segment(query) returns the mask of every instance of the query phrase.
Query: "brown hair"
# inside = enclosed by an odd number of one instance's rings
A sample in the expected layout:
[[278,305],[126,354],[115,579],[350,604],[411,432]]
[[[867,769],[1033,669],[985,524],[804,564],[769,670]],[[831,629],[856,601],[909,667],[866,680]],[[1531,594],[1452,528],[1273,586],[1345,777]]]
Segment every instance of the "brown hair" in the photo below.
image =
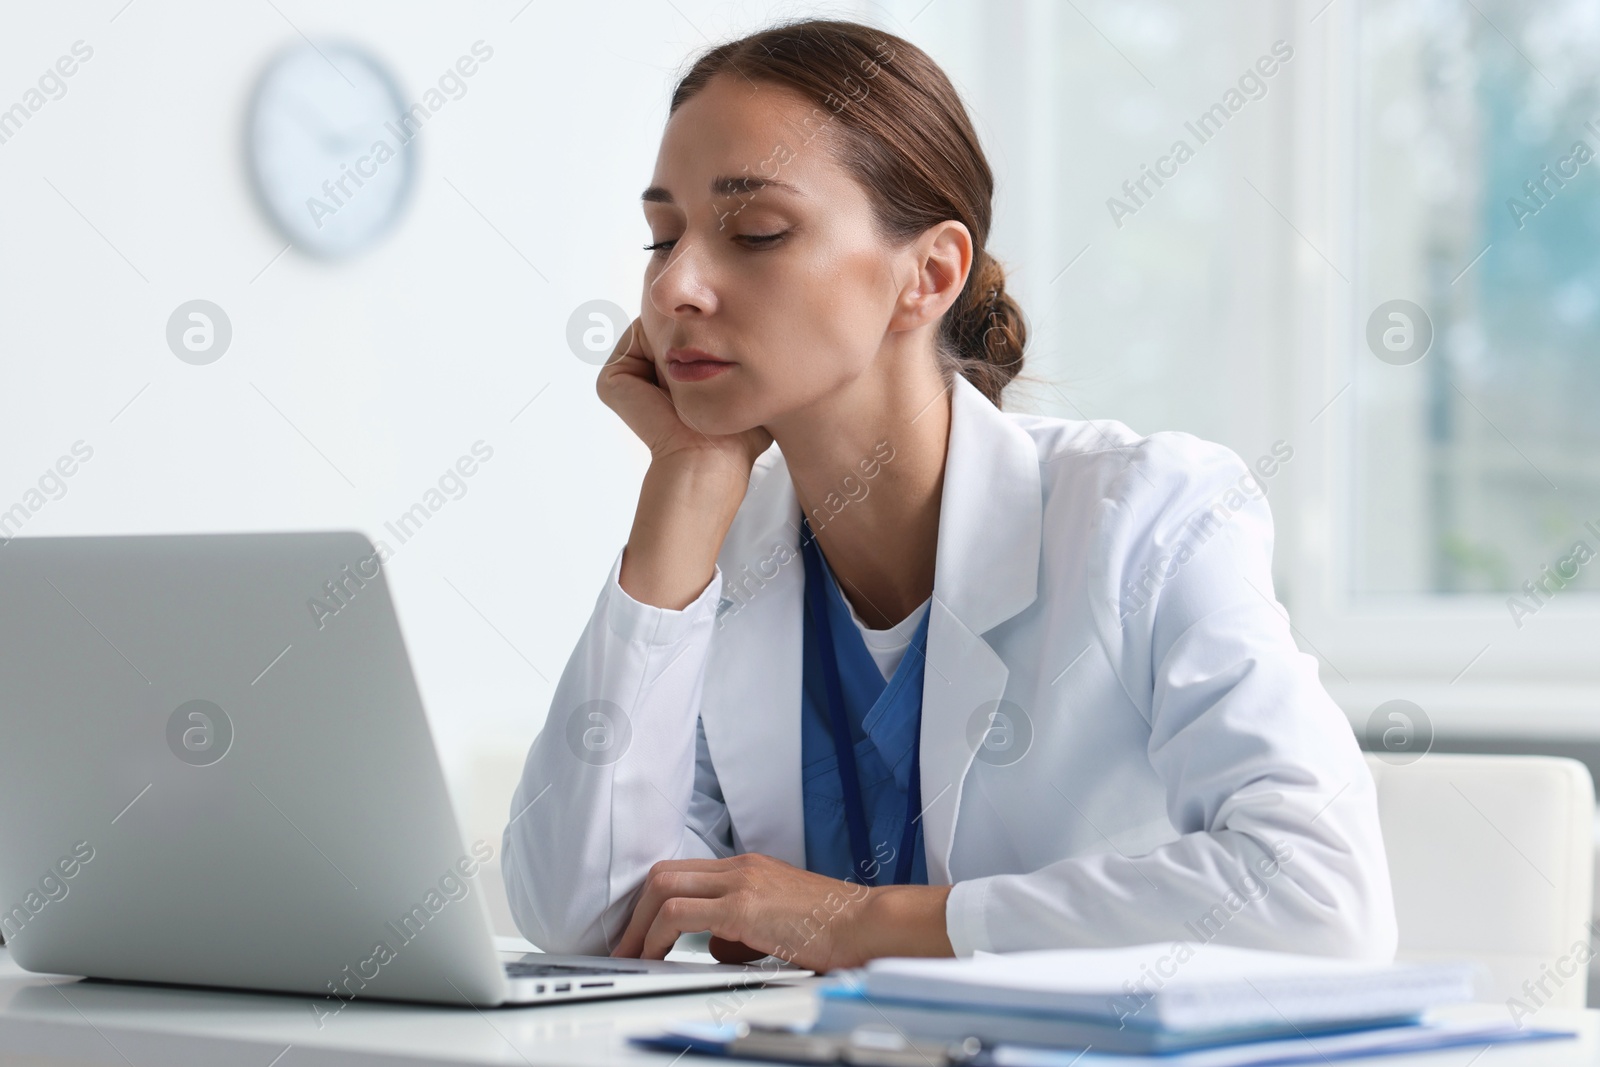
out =
[[962,291],[940,323],[938,351],[946,382],[957,370],[999,408],[1003,389],[1021,369],[1027,332],[1021,309],[1005,290],[1005,269],[984,249],[990,229],[994,179],[965,107],[946,75],[926,53],[898,36],[854,22],[810,19],[784,23],[705,51],[678,83],[671,100],[672,113],[718,74],[734,74],[795,89],[824,109],[822,124],[837,132],[837,156],[869,194],[880,231],[891,241],[907,242],[943,220],[960,220],[972,235],[975,257]]

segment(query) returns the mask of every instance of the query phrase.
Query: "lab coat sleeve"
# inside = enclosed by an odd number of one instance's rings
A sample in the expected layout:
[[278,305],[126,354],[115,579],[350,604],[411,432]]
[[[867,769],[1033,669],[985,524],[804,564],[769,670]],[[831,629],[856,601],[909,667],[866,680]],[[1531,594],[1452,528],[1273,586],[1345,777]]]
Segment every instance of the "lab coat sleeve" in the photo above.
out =
[[625,929],[644,879],[655,861],[730,855],[730,823],[698,720],[705,667],[722,583],[720,567],[696,599],[680,611],[638,603],[620,587],[620,550],[595,607],[557,685],[545,724],[532,745],[511,806],[502,844],[503,875],[513,916],[524,937],[546,951],[608,955]]
[[1092,947],[1186,940],[1375,960],[1392,959],[1398,934],[1372,779],[1347,720],[1320,684],[1317,659],[1299,650],[1270,578],[1274,528],[1264,492],[1271,479],[1257,476],[1230,450],[1178,432],[1143,438],[1103,494],[1095,521],[1091,594],[1097,634],[1129,704],[1149,724],[1147,758],[1165,785],[1167,815],[1180,836],[1139,856],[1115,850],[1062,859],[1032,873],[991,876],[958,883],[951,892],[946,911],[949,936],[958,954],[1044,947]]

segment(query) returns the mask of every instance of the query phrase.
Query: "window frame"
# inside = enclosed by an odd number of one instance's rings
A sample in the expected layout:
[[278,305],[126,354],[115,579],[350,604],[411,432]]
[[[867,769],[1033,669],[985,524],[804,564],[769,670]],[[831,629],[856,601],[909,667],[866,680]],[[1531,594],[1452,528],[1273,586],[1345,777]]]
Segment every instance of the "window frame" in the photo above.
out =
[[1296,75],[1290,183],[1296,216],[1312,222],[1308,233],[1335,263],[1350,263],[1348,285],[1291,232],[1282,250],[1292,295],[1289,311],[1292,364],[1292,403],[1297,411],[1318,412],[1296,481],[1273,503],[1279,530],[1280,598],[1290,607],[1297,641],[1319,659],[1324,684],[1360,731],[1378,703],[1402,697],[1422,705],[1436,733],[1600,738],[1600,594],[1575,592],[1553,598],[1518,629],[1501,594],[1355,595],[1352,584],[1357,490],[1354,361],[1367,357],[1356,303],[1362,283],[1361,0],[1353,0],[1302,16]]

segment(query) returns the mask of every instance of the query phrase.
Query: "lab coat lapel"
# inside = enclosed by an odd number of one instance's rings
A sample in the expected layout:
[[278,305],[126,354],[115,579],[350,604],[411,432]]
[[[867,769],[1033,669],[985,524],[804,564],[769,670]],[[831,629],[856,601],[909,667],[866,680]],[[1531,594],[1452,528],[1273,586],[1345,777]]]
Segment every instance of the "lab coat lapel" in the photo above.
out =
[[[1004,693],[1009,670],[981,635],[1026,608],[1037,596],[1042,510],[1037,452],[1031,438],[958,374],[953,381],[951,428],[942,493],[933,596],[930,608],[920,747],[923,837],[930,883],[946,883],[963,780],[993,705]],[[741,845],[803,867],[805,863],[801,761],[801,716],[804,568],[799,549],[799,505],[781,452],[775,447],[758,462],[759,474],[718,556],[724,584],[712,654],[705,679],[701,716],[724,799]]]
[[981,635],[1030,606],[1037,597],[1042,515],[1039,460],[1032,438],[998,409],[975,387],[958,374],[953,383],[951,428],[943,486],[923,692],[923,716],[920,746],[923,838],[930,884],[947,884],[962,783],[989,722],[988,716],[1005,692],[1009,668]]
[[704,685],[701,715],[711,756],[738,841],[745,850],[762,852],[802,868],[805,864],[801,759],[802,637],[804,566],[799,550],[800,508],[781,452],[775,445],[758,462],[748,496],[718,555],[724,585]]

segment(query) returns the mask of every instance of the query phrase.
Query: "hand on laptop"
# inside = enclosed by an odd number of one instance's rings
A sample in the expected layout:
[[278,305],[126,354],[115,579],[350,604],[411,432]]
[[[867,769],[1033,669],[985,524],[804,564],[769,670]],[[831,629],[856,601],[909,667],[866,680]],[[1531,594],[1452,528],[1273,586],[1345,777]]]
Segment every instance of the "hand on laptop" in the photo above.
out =
[[817,972],[857,966],[877,956],[948,956],[954,953],[945,931],[944,907],[950,886],[867,886],[808,872],[766,855],[751,853],[724,859],[662,861],[653,865],[629,923],[612,956],[662,960],[682,933],[710,931],[714,955],[724,962],[749,962],[766,954]]

